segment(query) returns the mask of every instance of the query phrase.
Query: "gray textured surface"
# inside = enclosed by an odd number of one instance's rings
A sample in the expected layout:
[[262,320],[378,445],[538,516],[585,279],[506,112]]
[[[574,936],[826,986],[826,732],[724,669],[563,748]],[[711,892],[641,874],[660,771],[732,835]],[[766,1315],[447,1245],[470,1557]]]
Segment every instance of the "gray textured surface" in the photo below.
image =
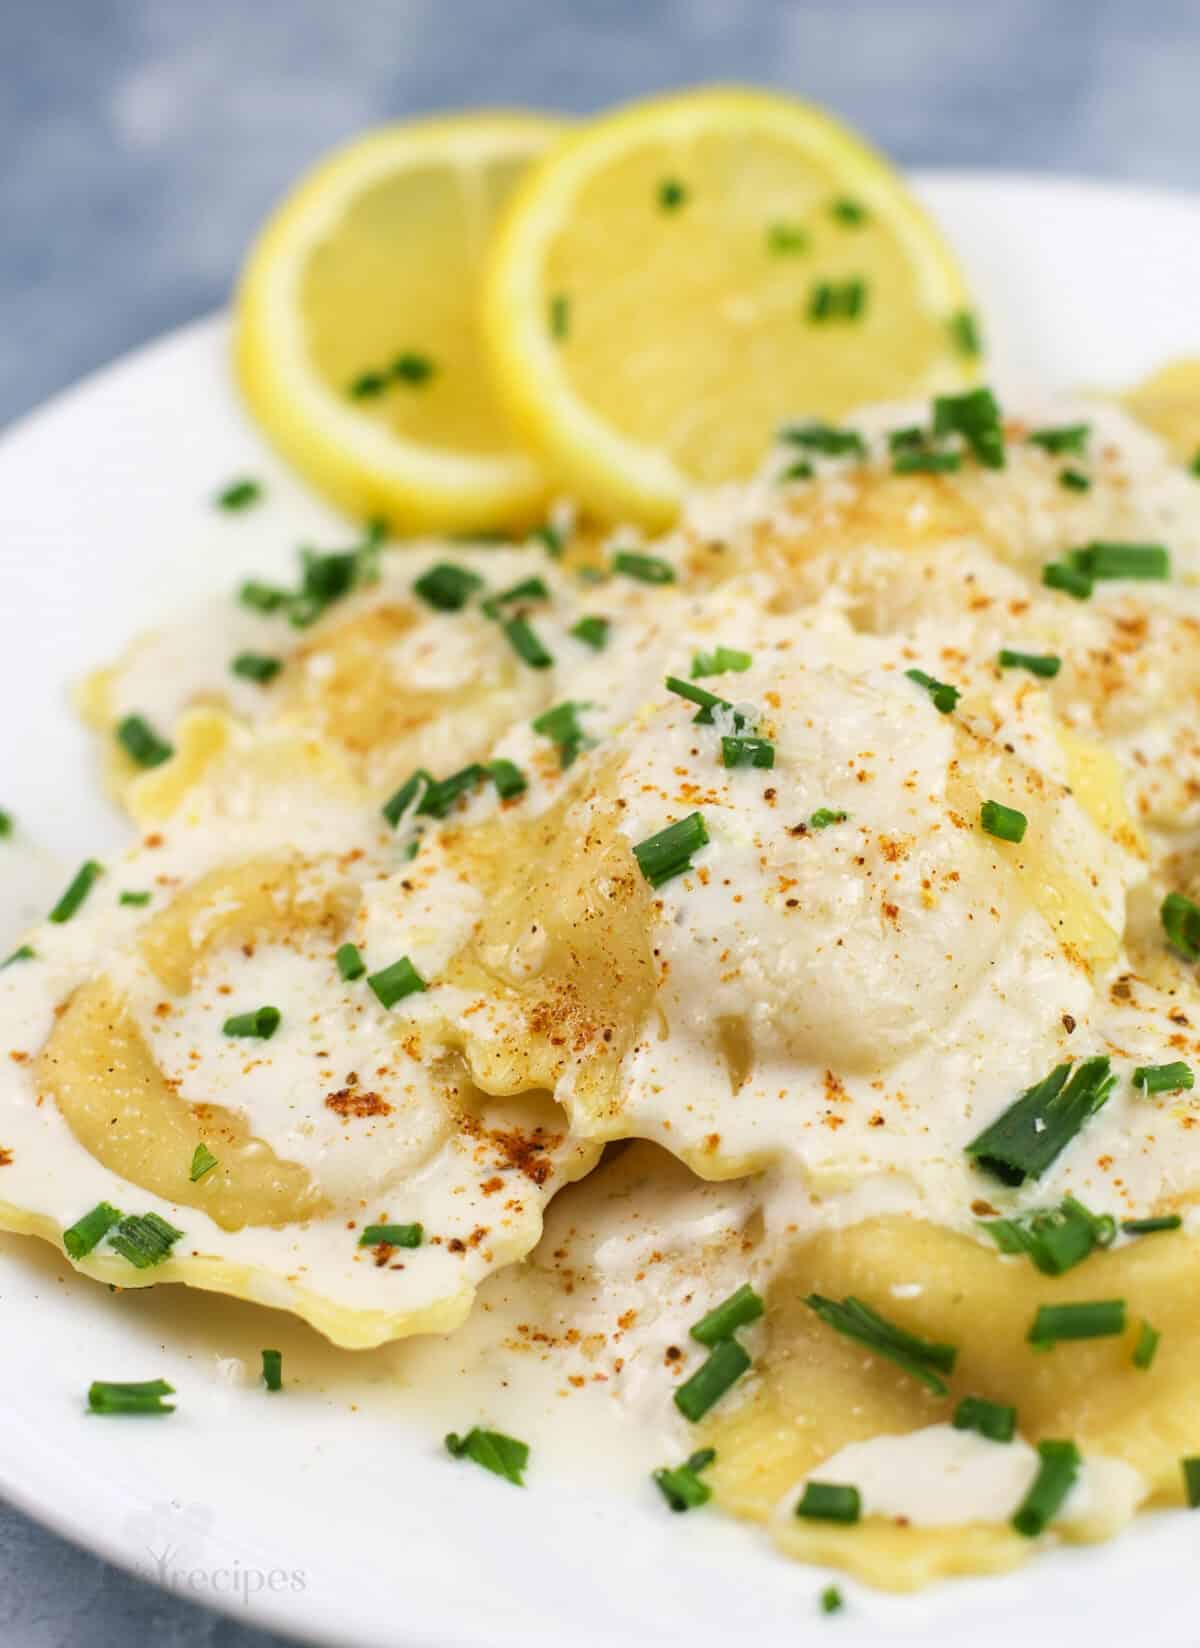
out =
[[[121,352],[221,303],[252,228],[283,186],[325,148],[373,121],[454,105],[528,103],[580,111],[663,86],[732,77],[779,85],[828,103],[908,165],[966,165],[1065,171],[1195,187],[1199,129],[1200,5],[1187,0],[619,0],[202,0],[0,0],[0,424]],[[156,1648],[266,1648],[277,1639],[171,1599],[79,1552],[0,1506],[0,1641],[8,1648],[114,1648],[153,1642]]]

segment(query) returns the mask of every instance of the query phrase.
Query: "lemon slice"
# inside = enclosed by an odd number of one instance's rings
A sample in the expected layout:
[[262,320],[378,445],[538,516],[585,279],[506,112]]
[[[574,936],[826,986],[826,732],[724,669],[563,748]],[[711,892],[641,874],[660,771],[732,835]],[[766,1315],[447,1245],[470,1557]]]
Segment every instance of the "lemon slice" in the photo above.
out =
[[1200,455],[1200,357],[1186,357],[1169,363],[1138,383],[1122,397],[1125,407],[1162,438],[1181,461],[1193,464]]
[[312,484],[357,518],[385,517],[397,529],[469,529],[518,520],[534,511],[545,490],[539,468],[515,443],[486,377],[478,329],[478,271],[494,219],[521,172],[563,130],[560,122],[531,113],[485,113],[382,128],[336,152],[306,175],[267,221],[246,262],[236,303],[235,364],[245,399],[267,435]]
[[637,104],[590,124],[549,153],[519,186],[496,231],[483,282],[484,328],[494,380],[521,435],[579,500],[611,516],[632,516],[654,527],[670,521],[689,486],[746,476],[758,466],[774,429],[792,413],[834,417],[861,402],[960,386],[974,376],[977,348],[962,279],[942,238],[883,159],[823,111],[780,95],[717,87]]

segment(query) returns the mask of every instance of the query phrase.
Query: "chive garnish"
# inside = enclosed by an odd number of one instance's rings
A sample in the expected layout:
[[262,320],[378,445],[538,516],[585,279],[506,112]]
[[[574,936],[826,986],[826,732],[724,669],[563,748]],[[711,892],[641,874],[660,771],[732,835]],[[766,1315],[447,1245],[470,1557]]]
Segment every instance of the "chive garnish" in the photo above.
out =
[[413,590],[427,604],[439,611],[457,611],[463,608],[473,593],[483,587],[484,579],[470,570],[450,562],[442,562],[436,564],[414,581]]
[[718,644],[712,652],[698,652],[694,654],[690,673],[693,679],[731,672],[743,673],[751,667],[753,660],[752,653]]
[[[429,780],[416,809],[417,814],[442,819],[446,817],[461,795],[487,779],[487,769],[479,763],[473,763],[440,781]],[[414,775],[420,781],[422,774]],[[391,806],[394,796],[386,806]]]
[[866,1346],[868,1350],[893,1362],[938,1395],[946,1395],[947,1387],[940,1374],[952,1372],[957,1354],[957,1347],[923,1340],[893,1325],[863,1302],[851,1295],[839,1302],[814,1293],[803,1301],[826,1323],[840,1333]]
[[851,322],[860,318],[867,306],[868,286],[863,277],[853,277],[842,282],[818,281],[811,288],[806,313],[809,322],[815,324],[837,321]]
[[709,1347],[732,1336],[740,1328],[762,1317],[765,1308],[763,1300],[750,1284],[745,1283],[691,1327],[690,1332],[692,1338]]
[[1090,424],[1079,424],[1045,428],[1033,431],[1027,437],[1027,442],[1038,446],[1051,455],[1081,455],[1085,452],[1090,434]]
[[597,651],[602,650],[607,644],[611,624],[608,618],[597,616],[584,616],[568,631],[572,636]]
[[540,543],[549,557],[555,560],[562,559],[565,547],[565,533],[552,523],[547,521],[532,528],[529,534],[529,541]]
[[998,1404],[986,1399],[970,1395],[963,1398],[956,1407],[952,1419],[954,1429],[973,1431],[996,1443],[1010,1443],[1015,1436],[1017,1423],[1017,1411],[1015,1407]]
[[1028,825],[1028,819],[1023,813],[993,800],[986,800],[981,804],[980,823],[984,832],[998,839],[1011,843],[1018,844],[1023,841]]
[[63,1244],[68,1255],[73,1259],[79,1259],[90,1253],[107,1234],[112,1227],[120,1222],[123,1216],[119,1210],[102,1201],[63,1232]]
[[506,590],[484,599],[481,603],[481,608],[486,615],[493,618],[498,617],[502,607],[518,602],[550,599],[551,592],[542,578],[538,576],[531,576]]
[[723,765],[727,768],[750,766],[759,769],[772,769],[775,762],[775,746],[768,740],[756,737],[740,736],[723,736],[721,740]]
[[381,809],[385,818],[395,828],[405,812],[416,800],[422,789],[433,786],[434,782],[431,775],[424,769],[417,769],[389,798]]
[[1045,565],[1042,572],[1042,582],[1045,587],[1060,591],[1081,600],[1090,598],[1093,592],[1093,583],[1092,578],[1065,562],[1053,562]]
[[122,1218],[109,1238],[112,1247],[138,1269],[152,1268],[168,1259],[173,1244],[184,1234],[154,1212]]
[[1116,1083],[1107,1055],[1081,1061],[1074,1069],[1064,1062],[1040,1082],[1026,1090],[1014,1104],[966,1146],[966,1152],[981,1167],[1011,1185],[1021,1184],[1028,1178],[1039,1178],[1094,1114],[1106,1103]]
[[1061,1340],[1079,1340],[1118,1335],[1125,1331],[1126,1309],[1124,1300],[1104,1300],[1040,1306],[1027,1335],[1027,1341],[1037,1349],[1052,1349]]
[[656,889],[668,881],[693,869],[691,855],[710,841],[702,813],[696,811],[633,846],[633,852],[645,878]]
[[218,1165],[218,1160],[208,1149],[203,1142],[196,1146],[190,1165],[189,1176],[191,1182],[196,1183]]
[[488,764],[487,771],[494,784],[501,800],[510,800],[525,792],[528,787],[528,782],[523,772],[510,760],[499,758]]
[[822,1589],[819,1600],[821,1612],[826,1615],[832,1615],[842,1611],[845,1605],[843,1596],[839,1588],[833,1584]]
[[259,482],[250,478],[242,478],[226,486],[216,497],[215,502],[220,509],[230,512],[237,512],[245,510],[259,501],[262,495],[262,488]]
[[88,860],[81,867],[49,915],[49,920],[56,924],[62,924],[71,919],[86,899],[98,877],[103,873],[103,868],[96,860]]
[[263,614],[273,613],[286,606],[291,598],[290,593],[285,589],[255,580],[248,580],[239,587],[238,600],[244,605]]
[[1132,1084],[1148,1094],[1189,1090],[1194,1087],[1194,1075],[1190,1066],[1181,1060],[1163,1065],[1138,1067],[1133,1071]]
[[1182,1459],[1181,1464],[1184,1479],[1185,1497],[1188,1507],[1194,1509],[1200,1507],[1200,1457],[1191,1457]]
[[706,1360],[696,1372],[674,1392],[674,1403],[689,1421],[697,1423],[751,1366],[751,1358],[736,1339],[724,1339],[715,1345]]
[[846,811],[826,808],[822,807],[813,812],[808,822],[812,828],[822,830],[835,824],[847,821],[849,815]]
[[565,770],[571,766],[580,753],[591,745],[578,720],[578,713],[587,705],[571,701],[566,701],[544,712],[534,719],[531,724],[533,730],[553,743],[558,749],[561,770]]
[[855,1524],[861,1519],[861,1494],[855,1486],[809,1481],[793,1512],[796,1517],[813,1520],[829,1521],[844,1524]]
[[1121,1230],[1127,1235],[1138,1236],[1179,1230],[1182,1226],[1182,1217],[1179,1213],[1122,1221]]
[[997,659],[1001,668],[1021,668],[1041,678],[1050,679],[1055,678],[1061,669],[1062,659],[1056,655],[1039,655],[1007,649],[1001,649]]
[[351,398],[358,399],[374,398],[382,394],[386,387],[387,381],[386,377],[378,371],[369,370],[361,373],[352,380],[348,388]]
[[768,251],[775,255],[795,255],[808,250],[810,238],[806,230],[799,225],[779,222],[767,226],[765,238]]
[[9,839],[13,833],[14,823],[12,816],[8,811],[0,808],[0,839]]
[[815,474],[814,466],[809,460],[801,458],[790,462],[779,474],[776,478],[780,484],[801,481],[807,481],[813,479]]
[[1089,1257],[1095,1249],[1110,1246],[1116,1235],[1116,1221],[1109,1215],[1095,1215],[1075,1198],[1067,1196],[1058,1208],[1029,1210],[1012,1218],[982,1221],[981,1225],[1004,1255],[1026,1254],[1043,1274],[1060,1275]]
[[262,1361],[262,1377],[267,1392],[278,1392],[283,1389],[282,1372],[282,1353],[276,1349],[263,1349],[261,1353]]
[[778,440],[830,457],[849,457],[864,458],[867,454],[867,445],[862,435],[852,429],[841,429],[820,421],[811,421],[804,424],[785,426],[778,431]]
[[673,211],[678,209],[687,201],[687,189],[678,179],[670,178],[660,182],[657,193],[657,202],[662,211]]
[[132,714],[122,719],[115,728],[116,739],[135,763],[144,768],[154,768],[170,759],[173,753],[173,746],[159,737],[146,719],[140,715]]
[[1168,550],[1163,545],[1094,541],[1069,553],[1068,562],[1075,571],[1093,580],[1135,579],[1140,580],[1164,580],[1170,577],[1170,558]]
[[1182,894],[1171,892],[1164,899],[1160,909],[1161,924],[1171,945],[1189,962],[1200,960],[1200,907]]
[[367,976],[367,983],[385,1009],[389,1009],[402,999],[411,994],[422,992],[426,989],[426,984],[409,958],[405,956],[386,968]]
[[118,903],[122,906],[131,907],[145,907],[151,902],[152,894],[148,891],[123,890],[119,895]]
[[335,954],[335,960],[341,979],[348,981],[353,981],[361,977],[366,972],[366,965],[357,946],[351,942],[346,942],[339,947]]
[[522,660],[532,668],[543,669],[551,667],[554,661],[553,657],[545,648],[526,618],[521,614],[502,622],[501,628],[513,649]]
[[1060,485],[1065,489],[1080,492],[1085,492],[1091,489],[1092,482],[1089,476],[1080,470],[1068,467],[1059,472],[1058,480]]
[[283,667],[283,660],[277,657],[250,652],[244,652],[235,656],[231,663],[231,670],[235,675],[265,686],[278,675]]
[[1046,1440],[1038,1443],[1039,1471],[1024,1500],[1012,1519],[1013,1528],[1025,1537],[1034,1538],[1042,1533],[1062,1506],[1077,1479],[1082,1462],[1078,1447],[1071,1441]]
[[904,475],[924,473],[952,473],[961,469],[961,454],[952,450],[927,449],[908,449],[896,452],[892,460],[892,472],[897,475]]
[[19,946],[0,963],[0,971],[4,970],[10,966],[19,962],[35,959],[35,952],[32,946],[26,943]]
[[982,353],[982,340],[977,319],[971,310],[961,309],[950,316],[949,327],[952,340],[960,353],[969,358],[978,358]]
[[954,433],[960,434],[976,460],[986,467],[999,469],[1005,466],[1004,439],[999,407],[992,392],[986,386],[958,395],[937,396],[933,403],[933,434],[936,439]]
[[389,375],[394,379],[410,386],[418,386],[424,384],[433,376],[435,369],[433,361],[426,355],[410,351],[406,351],[397,357],[391,366]]
[[422,1224],[418,1222],[406,1224],[379,1224],[366,1226],[359,1239],[358,1246],[363,1247],[371,1247],[381,1245],[410,1249],[414,1249],[422,1246],[424,1233]]
[[105,1415],[156,1415],[173,1413],[175,1404],[163,1402],[163,1397],[175,1394],[174,1387],[160,1379],[146,1382],[120,1382],[94,1381],[88,1389],[88,1407],[90,1412]]
[[[700,711],[694,719],[698,723],[711,724],[714,710],[718,708],[733,711],[734,707],[730,701],[690,681],[674,676],[667,676],[664,683],[671,693],[700,706]],[[744,717],[735,711],[735,725],[740,729],[744,723]]]
[[281,1023],[281,1012],[273,1006],[267,1005],[239,1015],[234,1015],[226,1019],[223,1025],[223,1033],[229,1036],[270,1040]]
[[570,321],[570,305],[568,295],[559,293],[552,296],[549,303],[548,314],[550,335],[557,341],[562,341],[568,336]]
[[707,1448],[694,1452],[685,1463],[677,1467],[656,1469],[652,1474],[652,1479],[673,1512],[682,1513],[705,1504],[711,1497],[711,1489],[700,1478],[699,1473],[716,1459],[715,1449]]
[[474,1426],[464,1437],[451,1432],[444,1438],[447,1451],[455,1458],[468,1458],[482,1467],[518,1486],[524,1486],[523,1473],[527,1467],[530,1451],[527,1444],[497,1432]]
[[869,215],[867,208],[860,202],[849,197],[839,197],[831,203],[830,212],[834,219],[845,226],[856,227],[866,222]]
[[1149,1371],[1155,1358],[1161,1338],[1161,1333],[1153,1328],[1149,1322],[1143,1319],[1140,1324],[1138,1338],[1133,1354],[1132,1360],[1135,1367],[1142,1371]]
[[936,709],[942,714],[949,714],[954,710],[961,696],[961,692],[957,687],[940,681],[920,669],[910,669],[905,671],[906,678],[926,689]]
[[612,567],[614,571],[651,585],[666,585],[676,582],[676,573],[671,564],[660,557],[633,551],[619,551],[613,556]]

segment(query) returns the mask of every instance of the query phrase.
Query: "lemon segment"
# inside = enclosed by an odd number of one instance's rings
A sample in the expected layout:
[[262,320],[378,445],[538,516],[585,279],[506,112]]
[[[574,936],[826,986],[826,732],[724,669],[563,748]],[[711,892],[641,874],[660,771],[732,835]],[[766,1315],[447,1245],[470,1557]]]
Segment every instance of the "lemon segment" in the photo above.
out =
[[546,488],[537,464],[518,449],[487,377],[478,325],[478,275],[492,223],[521,173],[562,131],[561,122],[535,114],[485,112],[382,128],[336,152],[303,179],[267,221],[243,269],[236,306],[235,357],[237,377],[250,409],[276,446],[314,486],[359,520],[383,515],[395,530],[469,529],[519,521],[534,514]]
[[551,150],[519,185],[496,231],[483,281],[484,334],[496,384],[515,426],[563,486],[599,512],[659,526],[670,522],[689,486],[745,477],[757,467],[776,427],[793,413],[835,417],[862,402],[957,388],[974,377],[977,363],[957,321],[970,307],[964,283],[943,240],[886,161],[824,112],[782,95],[719,87],[638,104],[594,122]]

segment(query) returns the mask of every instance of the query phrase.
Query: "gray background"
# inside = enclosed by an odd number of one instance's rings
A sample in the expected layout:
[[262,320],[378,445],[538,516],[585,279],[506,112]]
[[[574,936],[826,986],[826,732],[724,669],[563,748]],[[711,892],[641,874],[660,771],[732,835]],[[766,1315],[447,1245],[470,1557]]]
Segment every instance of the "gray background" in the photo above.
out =
[[[1194,187],[1200,167],[1200,0],[673,0],[163,0],[0,0],[0,424],[92,368],[223,301],[249,235],[278,192],[322,150],[371,122],[454,105],[526,103],[581,111],[660,87],[733,77],[774,84],[826,102],[907,165],[981,166],[1078,173]],[[0,1505],[0,1642],[7,1648],[203,1648],[265,1648],[278,1640],[166,1597],[64,1544]]]

